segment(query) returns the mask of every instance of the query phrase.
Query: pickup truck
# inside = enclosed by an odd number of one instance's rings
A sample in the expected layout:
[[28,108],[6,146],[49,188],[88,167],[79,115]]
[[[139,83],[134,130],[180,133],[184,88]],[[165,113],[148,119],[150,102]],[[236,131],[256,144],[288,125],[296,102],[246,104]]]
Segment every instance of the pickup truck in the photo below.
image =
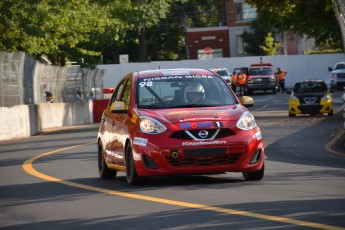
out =
[[343,61],[339,62],[337,62],[334,67],[335,68],[329,67],[328,69],[330,73],[331,71],[330,81],[330,85],[331,89],[339,89],[344,86],[345,86],[345,62]]
[[247,78],[247,91],[248,95],[252,95],[253,91],[260,90],[262,90],[266,92],[267,90],[272,91],[273,95],[277,93],[278,83],[276,76],[275,78],[273,67],[271,63],[254,63],[256,64],[251,64]]

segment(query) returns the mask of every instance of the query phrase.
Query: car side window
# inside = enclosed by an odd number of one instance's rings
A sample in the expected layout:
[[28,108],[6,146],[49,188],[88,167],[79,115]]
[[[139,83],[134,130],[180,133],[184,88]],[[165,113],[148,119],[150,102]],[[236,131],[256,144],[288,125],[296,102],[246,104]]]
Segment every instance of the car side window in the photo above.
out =
[[130,108],[129,107],[131,95],[132,81],[132,80],[133,79],[129,78],[124,89],[123,96],[122,95],[122,100],[125,104],[126,105],[126,109]]
[[113,103],[117,101],[121,101],[121,98],[123,90],[127,81],[127,78],[123,80],[117,87],[114,92],[113,96],[111,100],[111,103]]

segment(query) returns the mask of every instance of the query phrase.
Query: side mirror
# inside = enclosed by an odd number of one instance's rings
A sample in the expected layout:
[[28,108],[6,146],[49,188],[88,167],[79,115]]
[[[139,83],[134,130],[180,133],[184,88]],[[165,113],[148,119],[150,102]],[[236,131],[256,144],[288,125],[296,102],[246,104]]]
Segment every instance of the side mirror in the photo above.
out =
[[254,106],[254,99],[251,97],[247,96],[243,96],[241,99],[241,105],[245,106],[246,107],[250,107]]
[[328,67],[328,71],[330,72],[334,70],[333,69],[332,67]]
[[126,108],[126,107],[125,103],[120,101],[121,102],[115,102],[111,104],[110,109],[112,113],[125,113],[129,111]]

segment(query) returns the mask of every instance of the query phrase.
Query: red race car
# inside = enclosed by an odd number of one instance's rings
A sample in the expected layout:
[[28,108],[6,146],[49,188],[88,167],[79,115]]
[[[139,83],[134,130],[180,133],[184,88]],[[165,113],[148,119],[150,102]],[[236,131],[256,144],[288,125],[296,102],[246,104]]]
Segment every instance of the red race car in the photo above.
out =
[[200,69],[160,69],[129,73],[123,77],[115,89],[107,107],[103,113],[97,137],[98,153],[98,166],[100,178],[116,177],[117,171],[125,171],[128,184],[138,184],[143,177],[185,174],[216,174],[228,172],[242,172],[245,180],[261,180],[264,175],[264,147],[260,129],[257,125],[253,116],[246,107],[254,105],[253,98],[244,96],[240,101],[227,84],[221,77],[208,70]]

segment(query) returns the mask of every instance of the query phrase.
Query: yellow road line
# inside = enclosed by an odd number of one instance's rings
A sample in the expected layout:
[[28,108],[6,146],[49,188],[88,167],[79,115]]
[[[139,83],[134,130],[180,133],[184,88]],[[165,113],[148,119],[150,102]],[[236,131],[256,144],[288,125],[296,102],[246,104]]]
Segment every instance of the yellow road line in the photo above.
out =
[[73,182],[67,181],[44,174],[39,172],[33,168],[33,162],[36,160],[45,156],[70,149],[81,147],[91,143],[86,144],[72,146],[44,153],[37,156],[31,158],[25,161],[22,166],[27,173],[42,179],[45,180],[62,184],[79,188],[102,193],[136,199],[164,204],[196,209],[216,212],[243,216],[260,219],[277,222],[285,223],[294,225],[301,226],[316,228],[320,229],[337,230],[345,230],[345,228],[328,225],[305,221],[302,221],[283,217],[268,215],[236,210],[232,209],[228,209],[205,205],[179,201],[160,198],[153,197],[142,195],[124,192],[117,191],[86,185],[81,184]]

